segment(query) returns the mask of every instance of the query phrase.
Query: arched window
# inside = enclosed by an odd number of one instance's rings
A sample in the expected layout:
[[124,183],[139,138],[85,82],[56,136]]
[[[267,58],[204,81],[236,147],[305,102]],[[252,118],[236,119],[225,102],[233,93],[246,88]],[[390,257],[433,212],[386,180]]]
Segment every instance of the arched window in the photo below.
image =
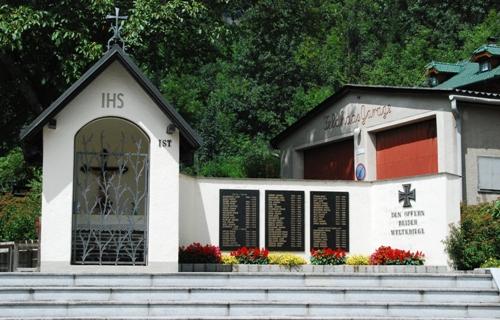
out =
[[121,118],[106,117],[94,120],[83,126],[75,136],[72,239],[72,264],[123,265],[145,265],[147,261],[149,149],[150,141],[146,133],[130,121]]

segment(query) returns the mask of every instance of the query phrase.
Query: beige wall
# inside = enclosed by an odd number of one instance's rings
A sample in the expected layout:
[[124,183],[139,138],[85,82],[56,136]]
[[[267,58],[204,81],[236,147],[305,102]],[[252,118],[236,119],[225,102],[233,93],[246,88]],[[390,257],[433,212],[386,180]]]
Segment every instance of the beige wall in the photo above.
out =
[[[303,150],[312,147],[348,137],[354,136],[355,140],[354,146],[355,166],[359,163],[363,163],[367,171],[365,180],[370,181],[376,179],[376,166],[375,133],[379,131],[430,118],[436,118],[438,145],[438,171],[459,174],[459,165],[455,156],[457,152],[455,122],[447,96],[427,93],[416,94],[412,93],[382,93],[359,91],[352,89],[349,93],[331,106],[311,119],[280,143],[281,157],[281,177],[286,178],[303,178]],[[334,117],[342,114],[351,118],[342,125],[329,125]],[[355,128],[359,128],[359,135],[354,134]]]
[[[178,131],[171,136],[165,133],[169,120],[137,83],[118,62],[114,62],[56,116],[57,129],[50,129],[46,126],[43,130],[44,149],[43,160],[42,232],[41,237],[41,271],[50,271],[79,270],[112,272],[125,271],[176,271],[178,250],[179,160],[179,140]],[[80,128],[95,118],[114,116],[126,119],[136,124],[147,134],[150,140],[149,207],[149,229],[148,262],[147,267],[75,266],[70,264],[71,252],[74,145],[74,136]],[[123,93],[124,108],[101,108],[101,92]],[[171,148],[159,148],[158,139],[172,139]]]
[[491,201],[500,197],[500,192],[496,193],[487,193],[479,191],[478,186],[478,165],[477,160],[479,156],[487,156],[500,157],[500,111],[499,107],[459,102],[459,108],[462,120],[462,154],[464,184],[463,189],[465,201],[469,204],[476,204],[482,202]]

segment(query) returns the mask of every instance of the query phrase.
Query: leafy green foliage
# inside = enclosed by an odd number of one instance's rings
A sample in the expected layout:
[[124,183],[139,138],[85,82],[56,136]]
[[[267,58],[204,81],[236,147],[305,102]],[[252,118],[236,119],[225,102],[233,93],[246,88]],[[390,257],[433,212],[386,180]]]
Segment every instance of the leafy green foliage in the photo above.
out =
[[471,206],[462,206],[461,211],[461,221],[460,225],[452,225],[450,231],[448,238],[444,241],[446,250],[451,260],[453,267],[460,270],[469,270],[480,267],[483,262],[490,258],[500,259],[500,218],[493,216],[497,209],[497,202]]
[[18,131],[52,102],[92,64],[103,54],[109,35],[109,24],[104,18],[116,5],[129,17],[123,31],[129,53],[166,97],[202,136],[206,144],[198,151],[196,164],[185,171],[210,176],[277,176],[276,158],[267,145],[270,139],[346,83],[360,83],[390,85],[422,85],[424,81],[423,66],[432,60],[454,61],[464,59],[489,36],[500,35],[499,2],[492,0],[478,2],[462,0],[429,1],[369,0],[259,0],[252,1],[204,0],[136,0],[74,2],[76,1],[13,1],[0,5],[0,71],[0,103],[2,107],[0,156],[18,145]]
[[14,187],[18,185],[26,183],[27,175],[27,171],[22,150],[19,148],[14,148],[8,153],[4,156],[0,158],[0,193],[12,192]]
[[41,212],[41,173],[39,170],[35,173],[35,177],[29,182],[30,191],[26,196],[22,197],[13,196],[11,193],[7,193],[0,196],[0,241],[16,241],[33,239],[37,238],[35,227],[36,218],[40,216]]
[[500,259],[493,258],[489,258],[479,267],[484,268],[500,268]]

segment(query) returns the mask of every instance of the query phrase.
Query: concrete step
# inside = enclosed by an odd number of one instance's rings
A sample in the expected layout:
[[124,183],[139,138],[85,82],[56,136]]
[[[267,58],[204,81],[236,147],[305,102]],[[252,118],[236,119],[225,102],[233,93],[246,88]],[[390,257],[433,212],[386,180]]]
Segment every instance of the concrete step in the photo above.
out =
[[[77,320],[116,320],[120,319],[135,320],[217,320],[221,319],[228,320],[265,320],[263,319],[272,320],[300,320],[304,319],[313,320],[420,320],[424,319],[441,320],[462,320],[465,318],[435,317],[430,318],[414,317],[378,317],[374,316],[370,317],[353,317],[321,316],[317,317],[313,316],[235,316],[218,317],[210,316],[157,316],[137,317],[133,316],[124,318],[125,317],[97,317],[94,316],[90,317],[25,317],[21,318],[17,317],[11,318],[0,318],[3,320]],[[473,318],[476,320],[499,320],[494,318]]]
[[312,287],[215,287],[2,287],[0,291],[0,301],[24,302],[31,301],[142,301],[214,301],[280,301],[302,301],[306,296],[308,301],[353,302],[382,302],[387,301],[410,302],[450,302],[479,303],[483,302],[494,303],[500,303],[500,296],[498,290],[491,288],[480,289],[474,288],[450,288],[446,289],[436,288],[376,288],[372,287],[360,288]]
[[185,287],[195,286],[200,287],[221,287],[225,286],[250,288],[255,287],[343,287],[425,288],[496,288],[490,274],[467,274],[453,273],[445,274],[441,273],[431,274],[365,273],[367,274],[353,273],[220,273],[181,273],[159,274],[57,274],[41,273],[2,273],[0,277],[0,287],[52,287],[57,286],[66,287],[87,286],[108,287],[170,287],[174,286]]
[[215,317],[240,316],[247,317],[247,315],[269,317],[277,316],[286,317],[367,317],[434,318],[500,318],[500,303],[409,303],[393,302],[389,303],[375,302],[312,302],[308,301],[296,302],[239,302],[217,301],[190,302],[172,301],[144,302],[99,302],[91,301],[69,302],[2,302],[0,304],[0,317],[54,317],[136,317],[161,316],[177,317],[181,316],[200,317],[210,316]]

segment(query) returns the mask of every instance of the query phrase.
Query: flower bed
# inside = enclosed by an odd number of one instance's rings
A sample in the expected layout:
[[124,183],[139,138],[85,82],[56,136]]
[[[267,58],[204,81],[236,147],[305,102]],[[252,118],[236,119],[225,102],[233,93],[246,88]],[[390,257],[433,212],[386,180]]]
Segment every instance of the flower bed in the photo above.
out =
[[409,251],[398,249],[391,248],[390,246],[381,246],[371,255],[370,260],[370,264],[375,265],[423,265],[425,260],[423,252],[416,251],[415,253]]
[[[305,272],[433,272],[437,267],[424,267],[424,254],[418,251],[414,252],[383,246],[379,247],[371,256],[355,255],[347,255],[346,250],[326,248],[311,250],[310,266],[303,257],[289,253],[269,253],[268,249],[242,247],[222,256],[220,250],[217,246],[194,243],[186,247],[180,247],[179,254],[180,271],[189,271],[200,272],[205,271],[214,272],[219,271],[228,272],[232,271],[247,272],[277,272],[289,270]],[[446,266],[438,267],[441,272]]]
[[231,252],[231,256],[235,257],[239,264],[269,264],[269,252],[267,249],[251,248],[243,247],[238,249]]
[[183,246],[179,248],[179,263],[189,263],[193,264],[196,263],[200,264],[207,263],[216,264],[221,263],[221,254],[220,250],[218,246],[210,245],[204,245],[204,246],[199,243],[193,243],[185,247]]
[[316,265],[338,265],[345,264],[346,260],[346,251],[342,249],[335,249],[326,248],[322,249],[315,250],[315,249],[311,250],[311,264]]
[[287,253],[272,253],[270,254],[269,255],[269,264],[274,265],[278,265],[282,266],[289,267],[289,268],[307,264],[307,260],[299,256],[293,254]]

